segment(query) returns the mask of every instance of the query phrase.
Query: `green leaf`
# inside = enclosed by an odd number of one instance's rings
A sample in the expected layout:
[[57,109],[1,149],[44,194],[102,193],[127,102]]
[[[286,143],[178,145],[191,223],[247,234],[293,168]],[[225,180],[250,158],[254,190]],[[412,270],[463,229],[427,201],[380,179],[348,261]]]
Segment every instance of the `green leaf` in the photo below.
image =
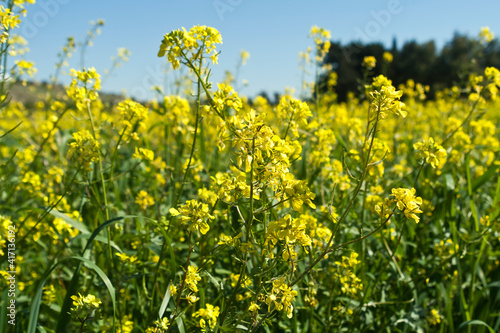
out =
[[123,217],[119,217],[108,220],[100,225],[93,231],[91,236],[90,236],[86,246],[82,254],[82,257],[84,254],[90,246],[93,240],[97,237],[98,233],[108,226],[109,226],[125,218]]
[[42,277],[39,285],[35,292],[30,308],[30,314],[27,333],[35,333],[36,331],[38,318],[41,302],[43,292],[43,288],[48,278],[53,270],[60,264],[68,260],[68,257],[51,266],[45,273]]
[[[67,331],[68,326],[71,319],[69,313],[71,301],[70,297],[76,294],[76,290],[78,285],[78,281],[79,271],[82,263],[84,263],[94,270],[99,276],[103,282],[106,286],[111,296],[113,307],[113,329],[114,331],[116,312],[116,301],[115,290],[111,282],[105,273],[95,264],[89,260],[85,258],[78,256],[73,256],[66,259],[75,259],[80,261],[80,262],[75,272],[69,287],[66,293],[65,299],[61,311],[59,318],[58,324],[56,329],[56,333],[63,332]],[[89,238],[89,242],[91,241]]]
[[[106,286],[110,294],[113,305],[113,310],[116,315],[116,305],[115,290],[110,280],[102,270],[92,262],[85,258],[78,256],[73,256],[71,257],[65,258],[54,264],[45,272],[35,292],[30,308],[30,314],[27,333],[35,333],[37,328],[38,317],[42,300],[43,289],[52,272],[58,265],[74,259],[84,263],[94,270],[99,276]],[[57,332],[65,332],[68,322],[63,323],[59,322]],[[68,314],[61,313],[64,311],[64,305],[60,314],[63,317]],[[78,265],[77,270],[80,270],[80,265]]]
[[444,175],[445,183],[448,190],[453,191],[455,188],[455,183],[452,175],[448,173]]
[[464,323],[460,324],[458,328],[459,330],[467,326],[473,325],[480,326],[484,326],[489,329],[487,330],[491,333],[495,333],[495,331],[489,325],[484,322],[480,320],[469,320],[471,321],[462,322]]
[[[56,331],[57,333],[65,330],[66,326],[69,322],[70,318],[68,313],[69,313],[71,302],[70,296],[77,294],[76,293],[78,285],[78,279],[82,261],[78,265],[75,270],[71,281],[67,290],[61,311],[58,324]],[[100,225],[94,230],[90,236],[84,249],[81,254],[82,257],[72,257],[75,258],[82,258],[85,253],[89,248],[94,240],[98,235],[98,233],[108,226],[109,226],[119,221],[124,219],[124,217],[118,217],[113,219],[106,221]],[[116,310],[114,296],[114,293],[112,297],[113,301],[113,305],[114,313]],[[115,319],[115,315],[113,318],[113,326]],[[107,287],[106,281],[103,280]],[[91,263],[96,267],[98,268],[95,264]],[[108,277],[104,275],[107,278]]]
[[175,320],[180,333],[185,333],[185,330],[182,318],[181,316],[180,316],[175,319],[177,320]]
[[159,319],[161,319],[162,318],[165,311],[169,302],[171,295],[171,291],[170,289],[171,283],[169,283],[163,300],[160,307],[159,312]]
[[466,154],[465,164],[466,170],[467,185],[469,200],[470,207],[471,211],[475,224],[475,231],[478,232],[479,230],[479,221],[477,211],[473,197],[474,192],[473,192],[472,188],[472,184],[470,166],[470,154]]
[[22,121],[20,122],[14,127],[9,130],[5,133],[0,136],[0,139],[4,137],[13,131],[22,124]]
[[86,226],[82,223],[70,217],[66,214],[58,211],[54,209],[52,209],[49,213],[55,217],[63,220],[68,224],[81,232],[86,234],[90,233]]
[[476,179],[472,182],[472,192],[475,193],[479,187],[480,187],[493,177],[498,176],[498,170],[497,170],[500,166],[500,165],[492,165],[485,173]]
[[[73,242],[81,238],[86,238],[86,239],[90,238],[91,234],[90,233],[84,234],[86,233],[82,233],[71,239],[70,242]],[[108,242],[107,238],[102,236],[97,235],[94,239],[104,244],[107,244]],[[111,241],[110,244],[113,248],[115,248],[118,252],[123,253],[123,251],[115,242]]]
[[204,275],[206,275],[209,279],[216,287],[218,291],[220,291],[224,289],[223,286],[224,285],[220,282],[207,271],[204,271]]

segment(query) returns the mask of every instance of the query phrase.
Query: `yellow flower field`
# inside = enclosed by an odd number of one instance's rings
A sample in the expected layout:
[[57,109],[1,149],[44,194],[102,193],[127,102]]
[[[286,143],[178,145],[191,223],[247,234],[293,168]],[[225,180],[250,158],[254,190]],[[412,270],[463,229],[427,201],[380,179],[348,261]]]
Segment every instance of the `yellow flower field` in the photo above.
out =
[[[319,81],[309,82],[304,99],[287,93],[274,105],[263,97],[247,98],[233,88],[235,82],[212,82],[210,74],[217,70],[218,48],[224,39],[217,29],[201,25],[167,32],[153,53],[169,62],[173,69],[188,73],[177,84],[188,92],[147,102],[124,99],[114,104],[100,100],[101,75],[93,68],[71,69],[71,82],[60,95],[51,87],[31,106],[8,98],[10,83],[4,72],[1,88],[0,157],[0,238],[1,310],[0,331],[13,332],[463,332],[494,332],[500,330],[500,218],[500,98],[500,71],[493,66],[469,76],[465,85],[439,91],[434,99],[426,99],[426,86],[411,81],[395,86],[390,77],[372,74],[377,62],[393,62],[390,52],[381,59],[365,57],[360,95],[350,94],[346,103],[337,101],[335,72],[329,73],[328,89],[319,89]],[[329,72],[323,61],[330,49],[330,31],[312,26],[310,52],[305,55],[319,77]],[[20,23],[19,9],[14,5],[0,10],[3,31],[0,57],[8,58],[9,30]],[[23,76],[34,70],[33,63],[18,63],[16,75]],[[67,56],[75,49],[70,39],[62,52]],[[242,53],[242,63],[250,55]]]

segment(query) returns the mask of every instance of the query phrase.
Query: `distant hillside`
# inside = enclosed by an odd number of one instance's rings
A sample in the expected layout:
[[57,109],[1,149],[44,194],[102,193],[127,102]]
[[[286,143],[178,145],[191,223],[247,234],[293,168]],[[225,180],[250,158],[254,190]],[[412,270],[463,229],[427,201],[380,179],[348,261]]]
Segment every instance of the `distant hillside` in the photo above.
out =
[[[9,93],[12,98],[12,100],[21,102],[26,106],[32,105],[36,102],[47,98],[49,94],[49,84],[46,82],[27,81],[24,85],[22,82],[17,82],[9,89]],[[124,99],[124,97],[120,95],[111,93],[100,92],[99,94],[104,104],[114,104]],[[61,84],[56,84],[53,91],[56,100],[61,100],[67,96],[65,89]]]

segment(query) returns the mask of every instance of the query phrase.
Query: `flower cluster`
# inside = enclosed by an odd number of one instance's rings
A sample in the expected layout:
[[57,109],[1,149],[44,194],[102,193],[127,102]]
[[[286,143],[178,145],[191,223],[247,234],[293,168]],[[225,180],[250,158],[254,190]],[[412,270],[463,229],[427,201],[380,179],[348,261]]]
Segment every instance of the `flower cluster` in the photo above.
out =
[[[199,327],[201,327],[203,332],[214,329],[217,323],[217,318],[219,317],[220,311],[218,306],[214,306],[210,304],[207,303],[204,309],[202,308],[195,312],[191,315],[195,318],[197,317],[201,317],[198,323]],[[208,326],[207,328],[207,324],[208,322]]]
[[142,190],[141,190],[136,197],[135,202],[140,206],[142,210],[146,210],[147,208],[155,204],[153,197],[150,196],[146,191]]
[[16,60],[15,62],[16,66],[12,70],[13,77],[14,76],[22,76],[26,73],[29,77],[33,77],[37,70],[34,66],[34,62],[30,61],[22,60]]
[[387,52],[387,51],[383,53],[383,60],[387,63],[392,63],[393,59],[393,54],[389,52]]
[[338,279],[342,293],[352,297],[356,296],[359,291],[363,289],[363,285],[360,279],[355,275],[354,270],[359,263],[357,259],[359,255],[355,252],[351,252],[350,256],[343,256],[341,261],[336,261],[335,263],[337,266],[335,270],[335,277]]
[[219,32],[215,28],[204,26],[194,26],[188,31],[184,28],[172,31],[164,36],[158,53],[158,57],[162,57],[166,54],[169,61],[176,70],[179,66],[181,61],[187,61],[191,63],[191,65],[205,55],[209,57],[213,63],[217,63],[218,54],[216,50],[216,44],[222,44],[222,38]]
[[231,86],[223,84],[217,84],[218,90],[214,93],[213,97],[212,106],[218,114],[222,115],[225,108],[228,107],[234,109],[237,113],[242,107],[242,102],[238,95]]
[[[233,166],[230,167],[231,171],[226,173],[219,172],[214,176],[211,177],[213,182],[214,192],[216,192],[218,197],[221,201],[230,203],[235,202],[242,196],[246,198],[250,198],[250,187],[247,183],[245,173]],[[254,198],[258,199],[259,195],[258,191],[254,191]]]
[[187,271],[186,274],[186,278],[185,282],[189,289],[194,292],[198,292],[197,283],[202,279],[199,275],[199,271],[196,267],[191,265],[192,266],[189,266]]
[[331,35],[330,31],[323,28],[316,26],[311,27],[309,37],[312,37],[316,46],[316,60],[318,63],[322,61],[330,49],[331,43],[330,41]]
[[387,118],[387,112],[391,112],[398,116],[405,118],[407,115],[407,111],[401,110],[406,106],[400,99],[402,95],[402,91],[397,91],[394,86],[390,85],[382,85],[379,90],[375,90],[369,93],[371,100],[371,119],[378,117],[381,119]]
[[70,296],[73,301],[73,308],[69,309],[72,316],[77,318],[83,323],[95,317],[96,316],[96,312],[99,308],[102,303],[100,299],[91,294],[86,296],[82,296],[79,292],[78,296],[76,295]]
[[428,139],[421,142],[418,142],[413,145],[414,149],[418,151],[417,158],[422,159],[422,158],[434,168],[442,168],[446,160],[447,154],[445,149],[440,145],[436,143],[432,137]]
[[70,70],[73,79],[67,91],[68,96],[73,99],[76,105],[79,110],[85,110],[89,104],[93,101],[97,100],[98,96],[98,92],[101,88],[101,81],[100,76],[97,72],[94,67],[86,69],[85,67],[82,71],[77,71],[74,69]]
[[154,161],[154,152],[151,150],[144,148],[137,148],[136,146],[135,151],[135,152],[132,157],[135,158],[142,160]]
[[145,130],[146,126],[145,122],[148,118],[148,108],[137,102],[130,100],[126,100],[121,102],[117,105],[117,109],[120,113],[120,119],[125,129],[130,129],[131,133],[130,134],[133,139],[137,140],[139,139],[138,135],[136,131],[136,126],[137,126]]
[[126,263],[132,264],[138,260],[138,258],[136,255],[128,256],[127,254],[123,253],[116,253],[116,255],[119,259],[121,262]]
[[422,204],[422,198],[418,197],[415,197],[416,190],[413,188],[409,189],[402,188],[392,189],[392,193],[393,199],[398,209],[401,210],[408,219],[414,219],[417,224],[420,219],[416,214],[424,212],[419,208]]
[[276,197],[278,198],[282,198],[285,200],[290,200],[291,206],[295,211],[302,212],[303,208],[303,204],[307,204],[311,208],[315,210],[316,206],[312,201],[317,196],[310,189],[307,185],[307,181],[300,180],[296,180],[292,173],[288,173],[283,176],[282,180],[283,184],[283,188],[277,192]]
[[295,299],[298,293],[286,284],[284,276],[279,278],[272,281],[273,286],[272,290],[270,295],[266,296],[265,302],[268,306],[268,312],[273,308],[278,311],[282,311],[284,310],[288,318],[293,318],[293,307],[292,303]]
[[482,27],[480,30],[479,37],[481,40],[487,43],[491,42],[494,38],[494,36],[493,32],[490,31],[489,27]]
[[210,228],[206,220],[215,218],[210,214],[209,206],[196,200],[189,200],[184,204],[179,207],[179,209],[171,208],[169,211],[172,216],[181,215],[180,219],[182,224],[187,226],[189,231],[199,230],[202,234],[206,234]]
[[9,8],[5,8],[2,6],[0,6],[0,20],[2,27],[3,31],[1,32],[0,39],[0,43],[3,43],[2,44],[6,42],[9,35],[8,31],[13,28],[17,27],[21,21],[19,18],[19,15],[14,15]]
[[362,65],[368,70],[375,68],[376,64],[376,58],[373,56],[368,56],[364,57]]
[[148,327],[145,331],[145,333],[165,333],[167,332],[170,325],[170,323],[167,317],[165,317],[160,320],[157,320],[154,322],[155,326],[153,327]]
[[312,114],[307,103],[302,101],[285,96],[281,99],[279,104],[276,109],[279,118],[286,124],[286,130],[284,135],[285,139],[289,131],[295,138],[299,136],[298,131],[299,126],[305,128],[307,125],[307,119],[312,116]]
[[283,242],[285,246],[282,256],[283,260],[288,261],[289,258],[294,259],[298,256],[294,249],[295,243],[303,247],[307,247],[311,245],[311,238],[306,233],[306,219],[293,219],[289,213],[280,219],[269,223],[268,232],[266,236],[266,244],[270,242],[273,247],[279,242]]
[[385,198],[383,202],[376,203],[374,210],[381,218],[386,219],[390,217],[393,213],[395,208],[393,210],[391,205],[396,204],[396,208],[402,211],[406,217],[406,218],[415,220],[416,223],[418,223],[420,219],[416,214],[422,213],[421,206],[423,202],[422,198],[418,197],[415,197],[416,190],[413,188],[409,189],[401,188],[392,188],[392,198]]
[[86,130],[81,131],[73,133],[74,142],[70,143],[70,147],[68,153],[68,158],[71,159],[76,158],[77,164],[83,167],[85,171],[91,171],[91,162],[97,162],[99,159],[99,154],[100,144],[94,138],[90,132]]

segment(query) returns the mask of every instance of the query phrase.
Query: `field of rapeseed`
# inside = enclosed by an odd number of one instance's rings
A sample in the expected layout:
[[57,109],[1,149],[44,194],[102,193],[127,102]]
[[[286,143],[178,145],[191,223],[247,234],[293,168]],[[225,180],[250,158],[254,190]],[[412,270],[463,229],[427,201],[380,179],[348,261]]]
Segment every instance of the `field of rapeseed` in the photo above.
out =
[[[13,80],[35,71],[32,63],[17,60],[12,70],[2,67],[0,127],[0,297],[0,332],[478,332],[500,331],[500,186],[499,171],[500,70],[490,67],[469,77],[464,85],[438,92],[434,100],[426,100],[427,87],[412,81],[395,87],[389,77],[373,75],[373,67],[393,61],[389,52],[381,59],[365,57],[361,95],[341,103],[335,98],[336,74],[322,64],[330,46],[330,32],[314,26],[310,31],[311,47],[302,56],[317,78],[304,86],[307,92],[301,100],[286,94],[274,106],[261,96],[251,100],[239,95],[230,76],[224,83],[211,82],[210,73],[217,71],[218,49],[223,37],[213,27],[199,26],[168,32],[154,51],[176,70],[185,69],[186,77],[179,76],[179,94],[144,103],[125,98],[117,103],[103,102],[99,96],[101,77],[93,67],[69,70],[73,80],[62,97],[50,89],[32,106],[9,99],[9,88]],[[22,44],[8,32],[18,24],[20,7],[1,8],[1,64]],[[76,46],[70,38],[60,54],[57,73]]]

